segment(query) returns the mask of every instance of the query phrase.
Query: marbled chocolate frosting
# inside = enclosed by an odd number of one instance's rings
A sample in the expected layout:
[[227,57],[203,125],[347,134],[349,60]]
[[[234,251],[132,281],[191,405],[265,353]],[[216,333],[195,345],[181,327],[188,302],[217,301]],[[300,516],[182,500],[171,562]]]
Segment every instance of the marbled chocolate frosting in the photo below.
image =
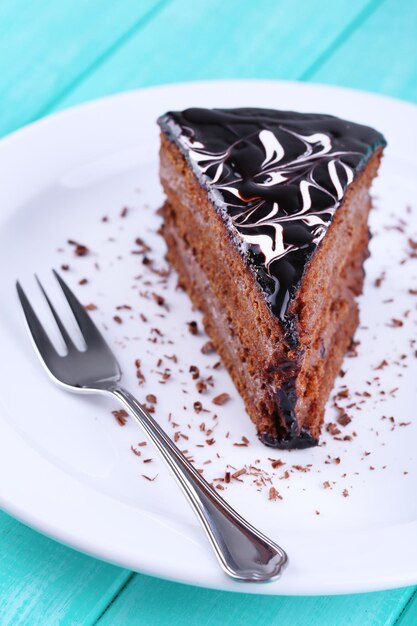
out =
[[255,276],[273,313],[285,323],[287,310],[299,287],[305,270],[325,234],[349,186],[377,148],[385,144],[384,137],[374,129],[327,115],[298,113],[254,108],[224,109],[209,109],[192,108],[181,112],[169,112],[157,120],[162,129],[183,153],[221,216]]

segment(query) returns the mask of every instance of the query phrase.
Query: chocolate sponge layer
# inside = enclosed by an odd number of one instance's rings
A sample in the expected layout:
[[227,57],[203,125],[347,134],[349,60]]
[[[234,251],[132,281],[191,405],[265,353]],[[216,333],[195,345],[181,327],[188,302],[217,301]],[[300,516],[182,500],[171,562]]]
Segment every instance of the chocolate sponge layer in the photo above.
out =
[[383,147],[377,150],[349,187],[324,238],[304,273],[302,283],[288,310],[286,326],[272,313],[263,293],[233,240],[221,217],[175,143],[162,132],[160,176],[167,199],[162,209],[164,224],[162,232],[168,247],[168,259],[178,272],[180,283],[186,290],[193,302],[203,313],[205,327],[243,399],[261,440],[268,445],[283,448],[300,448],[316,445],[324,417],[324,407],[358,323],[358,308],[355,298],[363,288],[363,263],[368,255],[368,214],[371,207],[369,188],[378,169]]

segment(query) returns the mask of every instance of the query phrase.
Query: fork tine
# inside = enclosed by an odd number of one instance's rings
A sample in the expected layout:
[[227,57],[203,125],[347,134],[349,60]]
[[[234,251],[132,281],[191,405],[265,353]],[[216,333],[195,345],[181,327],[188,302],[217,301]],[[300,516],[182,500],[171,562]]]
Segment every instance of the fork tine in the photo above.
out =
[[39,353],[45,361],[50,357],[60,358],[38,318],[23,289],[18,280],[16,283],[16,287],[19,299],[28,325],[32,336]]
[[74,344],[72,340],[60,318],[57,313],[55,308],[52,303],[45,290],[37,275],[35,273],[35,278],[50,309],[56,323],[61,333],[63,339],[66,345],[68,350],[72,350],[76,349]]
[[82,305],[64,281],[54,269],[53,272],[63,292],[74,315],[87,346],[93,342],[100,342],[107,347],[107,343],[102,335]]

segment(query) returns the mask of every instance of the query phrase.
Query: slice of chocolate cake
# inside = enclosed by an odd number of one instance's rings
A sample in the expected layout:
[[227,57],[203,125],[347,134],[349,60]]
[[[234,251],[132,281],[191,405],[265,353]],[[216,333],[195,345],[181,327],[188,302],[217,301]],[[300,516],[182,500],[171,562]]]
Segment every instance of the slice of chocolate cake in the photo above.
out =
[[262,441],[266,444],[282,448],[302,448],[317,444],[324,415],[325,404],[358,323],[358,307],[355,301],[363,286],[363,263],[368,255],[368,214],[371,207],[369,188],[378,169],[385,141],[382,135],[374,129],[329,116],[250,108],[205,110],[196,108],[164,114],[159,120],[161,131],[160,173],[167,200],[162,210],[164,221],[163,232],[168,248],[168,258],[179,274],[180,283],[203,314],[205,327],[240,393]]

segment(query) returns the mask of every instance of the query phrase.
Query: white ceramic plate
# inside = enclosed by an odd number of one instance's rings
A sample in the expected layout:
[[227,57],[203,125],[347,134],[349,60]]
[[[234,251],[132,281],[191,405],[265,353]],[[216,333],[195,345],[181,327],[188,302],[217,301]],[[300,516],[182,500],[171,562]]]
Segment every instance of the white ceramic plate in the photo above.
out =
[[[365,591],[417,583],[417,425],[414,420],[417,393],[415,349],[417,297],[407,290],[417,287],[417,262],[408,239],[417,240],[416,197],[417,166],[412,135],[417,126],[416,106],[368,94],[316,85],[258,81],[227,81],[166,86],[119,95],[65,111],[16,132],[0,143],[1,199],[0,230],[1,309],[0,314],[0,404],[0,506],[29,525],[77,549],[137,571],[207,587],[265,594],[322,594]],[[325,432],[320,448],[284,453],[261,445],[224,368],[212,369],[217,355],[202,355],[200,348],[208,338],[189,334],[186,322],[200,319],[183,293],[175,289],[174,274],[164,283],[142,263],[135,240],[139,235],[153,248],[148,254],[159,268],[164,266],[164,244],[156,232],[160,220],[155,213],[163,198],[158,181],[158,131],[154,121],[160,113],[190,106],[259,106],[331,113],[373,125],[386,134],[389,144],[375,191],[377,208],[372,215],[372,258],[366,263],[367,281],[361,302],[362,320],[357,357],[345,359],[346,374],[336,385],[348,385],[352,398],[339,400],[342,406],[360,402],[347,410],[353,421],[340,429],[339,439],[350,434],[352,441],[340,441]],[[229,463],[235,469],[259,467],[227,485],[222,494],[242,514],[287,550],[291,562],[280,581],[260,586],[234,583],[222,574],[202,532],[172,478],[149,445],[140,447],[141,457],[130,449],[145,438],[132,422],[121,428],[110,412],[118,407],[99,398],[72,396],[54,387],[45,375],[28,341],[14,292],[14,282],[18,276],[39,307],[43,306],[31,275],[36,270],[56,297],[60,297],[48,270],[70,264],[62,273],[84,303],[98,306],[91,314],[104,331],[125,372],[125,385],[143,401],[149,392],[158,395],[156,418],[177,438],[210,480],[223,477]],[[199,397],[188,370],[193,363],[204,376],[213,375],[215,387]],[[87,245],[91,254],[76,258],[68,238]],[[134,362],[140,357],[147,384],[139,387]],[[214,406],[212,398],[223,391],[232,397],[224,406]],[[271,502],[267,496],[272,483],[284,499]],[[169,312],[154,301],[153,291],[165,297]],[[193,403],[199,399],[208,412],[195,413]],[[164,367],[172,374],[163,386],[159,382]],[[329,404],[326,422],[335,422],[335,412]],[[274,471],[270,458],[286,463]],[[245,436],[249,446],[234,446]],[[178,364],[163,355],[178,355]],[[373,284],[385,272],[379,289]],[[390,365],[375,369],[385,358]],[[77,284],[85,276],[89,284]]]

